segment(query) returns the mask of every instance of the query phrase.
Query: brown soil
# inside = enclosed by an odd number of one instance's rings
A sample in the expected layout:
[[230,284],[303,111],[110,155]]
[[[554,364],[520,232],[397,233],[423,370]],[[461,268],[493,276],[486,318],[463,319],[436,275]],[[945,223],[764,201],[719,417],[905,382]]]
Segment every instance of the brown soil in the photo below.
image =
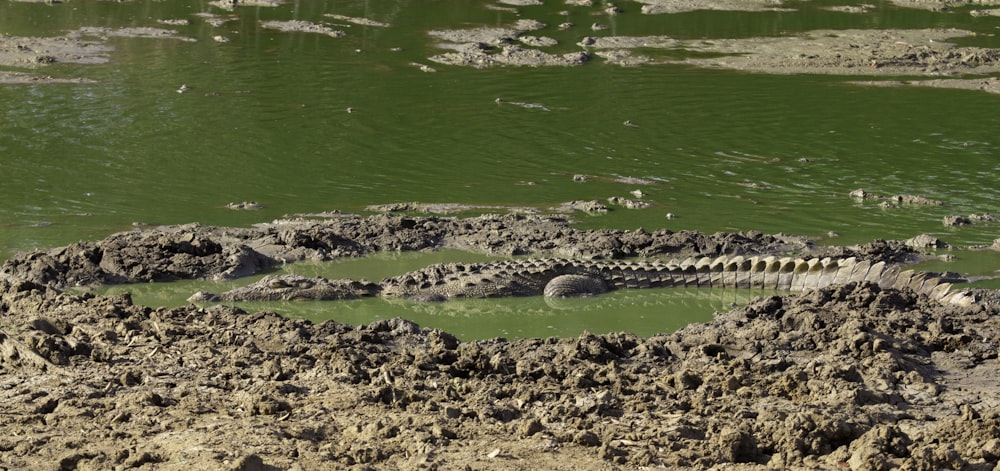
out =
[[[359,327],[288,319],[274,313],[249,313],[227,306],[162,308],[133,305],[129,296],[77,295],[58,289],[72,283],[224,276],[250,272],[277,260],[352,256],[374,251],[460,246],[496,253],[536,253],[560,248],[586,256],[748,253],[818,253],[807,242],[786,236],[574,230],[560,219],[495,215],[469,219],[343,216],[323,221],[286,221],[245,229],[182,226],[117,234],[104,240],[14,257],[0,271],[0,467],[12,469],[634,469],[647,467],[761,469],[992,469],[1000,461],[999,319],[996,293],[978,292],[980,302],[968,307],[942,305],[908,292],[851,284],[793,296],[760,298],[711,322],[644,339],[628,333],[511,341],[500,339],[469,342],[398,319]],[[901,242],[882,242],[828,251],[896,261],[914,256]]]

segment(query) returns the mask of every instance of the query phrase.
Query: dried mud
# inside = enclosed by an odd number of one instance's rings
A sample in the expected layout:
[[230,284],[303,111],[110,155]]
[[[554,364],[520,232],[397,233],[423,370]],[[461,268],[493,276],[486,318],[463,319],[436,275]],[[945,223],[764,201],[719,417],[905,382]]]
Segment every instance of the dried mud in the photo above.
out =
[[0,268],[0,465],[9,469],[643,469],[647,468],[814,469],[992,469],[1000,459],[1000,372],[997,362],[1000,321],[995,293],[982,291],[974,306],[945,306],[908,292],[855,283],[792,296],[758,298],[743,307],[673,333],[641,338],[628,333],[511,341],[500,339],[469,342],[398,319],[354,327],[329,321],[318,324],[224,306],[165,308],[135,305],[128,295],[100,296],[64,291],[75,284],[238,276],[281,261],[363,255],[372,251],[458,247],[496,254],[553,253],[606,257],[749,253],[839,253],[900,262],[916,255],[901,242],[877,242],[862,246],[818,249],[801,238],[760,234],[713,234],[572,229],[562,218],[487,216],[465,219],[382,216],[275,222],[245,229],[188,225],[116,234],[103,240],[14,257]]

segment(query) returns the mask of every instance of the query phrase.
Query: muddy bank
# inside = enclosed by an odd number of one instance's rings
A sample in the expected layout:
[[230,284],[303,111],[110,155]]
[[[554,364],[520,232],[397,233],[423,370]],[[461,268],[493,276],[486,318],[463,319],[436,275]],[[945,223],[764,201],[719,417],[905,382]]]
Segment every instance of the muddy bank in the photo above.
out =
[[319,261],[358,256],[384,251],[410,251],[452,248],[498,256],[545,255],[572,258],[614,259],[628,257],[655,257],[680,258],[732,254],[759,255],[783,253],[840,256],[862,253],[865,258],[890,261],[905,261],[915,254],[901,242],[879,242],[851,248],[815,247],[806,238],[784,235],[768,235],[757,232],[705,234],[687,231],[655,230],[578,230],[564,217],[510,215],[487,215],[473,218],[413,217],[387,214],[367,217],[332,214],[330,219],[303,219],[281,220],[248,228],[221,228],[194,224],[118,233],[97,242],[83,242],[47,251],[19,254],[0,266],[0,278],[19,279],[57,288],[194,279],[232,279],[257,273],[279,264],[307,260]]
[[[0,416],[5,432],[0,439],[0,465],[21,469],[378,469],[603,469],[626,467],[773,469],[992,469],[1000,459],[1000,364],[1000,318],[995,293],[981,292],[972,307],[944,306],[908,291],[883,290],[868,284],[839,286],[794,296],[758,298],[745,307],[675,333],[642,338],[627,333],[560,339],[459,341],[449,334],[394,319],[356,328],[330,321],[319,324],[222,306],[167,309],[134,305],[129,296],[75,295],[54,287],[86,281],[135,281],[197,276],[234,276],[247,268],[240,253],[258,261],[351,256],[370,250],[408,250],[460,244],[507,255],[548,249],[602,256],[811,250],[804,240],[758,234],[715,234],[575,230],[559,219],[511,216],[451,219],[378,216],[273,223],[248,229],[183,226],[114,235],[102,241],[17,257],[4,265],[0,288]],[[891,257],[912,255],[888,242],[858,248],[828,249]]]

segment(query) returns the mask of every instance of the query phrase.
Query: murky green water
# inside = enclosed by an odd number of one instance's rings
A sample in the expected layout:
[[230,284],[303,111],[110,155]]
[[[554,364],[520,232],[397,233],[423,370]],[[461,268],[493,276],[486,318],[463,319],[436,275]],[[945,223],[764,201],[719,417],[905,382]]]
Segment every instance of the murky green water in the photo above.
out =
[[[103,65],[52,64],[43,73],[96,79],[96,84],[0,85],[0,259],[19,251],[102,237],[138,223],[154,225],[193,222],[242,226],[290,214],[333,210],[361,213],[368,204],[409,201],[550,207],[574,199],[608,199],[640,188],[654,207],[581,217],[581,227],[780,231],[819,237],[836,231],[838,244],[931,233],[953,244],[989,244],[999,236],[997,223],[946,229],[941,222],[943,215],[998,212],[998,97],[974,92],[921,89],[859,88],[836,77],[754,75],[674,66],[623,68],[594,61],[578,68],[525,68],[474,70],[433,64],[426,59],[437,52],[427,30],[485,25],[502,26],[527,17],[553,25],[569,20],[581,26],[563,32],[551,27],[537,32],[560,40],[560,49],[571,52],[595,20],[588,11],[550,0],[546,6],[520,8],[521,15],[484,8],[489,2],[326,1],[294,2],[275,8],[239,8],[236,20],[214,28],[195,12],[223,13],[204,2],[182,1],[120,3],[76,0],[60,5],[0,2],[0,32],[21,36],[54,36],[84,26],[150,26],[170,28],[199,41],[111,38],[115,51]],[[663,34],[681,37],[745,37],[823,28],[892,27],[959,27],[983,33],[962,42],[997,47],[1000,18],[899,9],[882,2],[871,14],[834,13],[817,9],[832,2],[792,3],[800,11],[780,13],[703,12],[653,16],[639,15],[638,4],[624,3],[625,15],[597,18],[613,27],[607,34]],[[478,305],[424,315],[411,308],[408,317],[449,325],[444,319],[503,335],[556,335],[579,329],[657,331],[632,315],[631,293],[593,317],[615,321],[589,325],[582,315],[542,314],[532,317],[543,328],[501,312],[543,312],[544,300],[519,300],[497,307],[496,315],[458,315],[492,309]],[[394,24],[389,28],[349,26],[345,38],[264,30],[258,24],[262,19],[295,19],[340,24],[323,13],[365,17]],[[887,209],[847,198],[857,187],[884,195],[916,194],[946,202],[946,206]],[[308,317],[328,316],[357,322],[395,310],[384,302],[308,308]],[[964,253],[958,256],[962,270],[993,274],[998,258]],[[266,206],[261,211],[233,212],[224,205],[251,199]],[[658,183],[641,187],[613,182],[616,176],[643,177]],[[156,19],[190,19],[189,26],[163,26]],[[543,107],[497,106],[496,97]],[[573,174],[594,175],[588,183],[573,183]],[[435,66],[437,73],[423,73],[413,62]],[[175,93],[182,83],[194,87],[191,93]],[[232,39],[226,44],[211,40],[216,34]]]
[[[234,304],[248,311],[273,311],[318,321],[332,318],[350,324],[360,324],[401,316],[425,326],[441,328],[463,339],[490,338],[500,336],[513,338],[555,336],[572,337],[584,332],[614,332],[626,330],[644,336],[677,329],[691,322],[710,320],[715,312],[726,311],[757,296],[775,294],[760,290],[679,289],[619,291],[589,299],[546,299],[540,296],[523,298],[454,300],[444,303],[419,303],[402,300],[367,299],[338,302],[259,302]],[[452,250],[430,253],[386,253],[360,259],[348,259],[327,263],[302,263],[286,266],[278,272],[293,272],[304,276],[349,277],[376,280],[424,267],[430,264],[457,261],[488,261],[488,256]],[[189,281],[160,284],[114,286],[100,291],[109,294],[131,292],[134,302],[154,306],[177,306],[186,304],[186,298],[199,290],[218,292],[259,280],[263,275],[231,282]]]

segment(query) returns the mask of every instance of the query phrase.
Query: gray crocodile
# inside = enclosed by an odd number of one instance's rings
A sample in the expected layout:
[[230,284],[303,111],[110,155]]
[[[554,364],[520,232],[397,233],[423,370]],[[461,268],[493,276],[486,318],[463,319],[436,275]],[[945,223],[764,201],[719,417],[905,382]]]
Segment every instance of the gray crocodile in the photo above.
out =
[[950,292],[951,283],[964,280],[935,273],[904,270],[898,265],[847,258],[797,258],[722,256],[667,261],[653,260],[630,261],[562,259],[522,259],[477,263],[436,264],[375,283],[345,279],[308,278],[287,274],[266,277],[256,283],[219,294],[197,293],[188,301],[245,301],[350,299],[375,296],[410,299],[416,301],[442,301],[455,298],[487,298],[543,295],[547,297],[573,297],[597,295],[611,290],[679,287],[800,291],[853,282],[869,282],[884,288],[908,288],[945,302],[963,303],[961,293]]
[[187,299],[191,302],[288,301],[311,300],[346,300],[377,296],[381,289],[378,284],[348,279],[331,280],[321,277],[310,278],[293,274],[283,274],[279,275],[269,275],[254,283],[218,294],[199,291]]

